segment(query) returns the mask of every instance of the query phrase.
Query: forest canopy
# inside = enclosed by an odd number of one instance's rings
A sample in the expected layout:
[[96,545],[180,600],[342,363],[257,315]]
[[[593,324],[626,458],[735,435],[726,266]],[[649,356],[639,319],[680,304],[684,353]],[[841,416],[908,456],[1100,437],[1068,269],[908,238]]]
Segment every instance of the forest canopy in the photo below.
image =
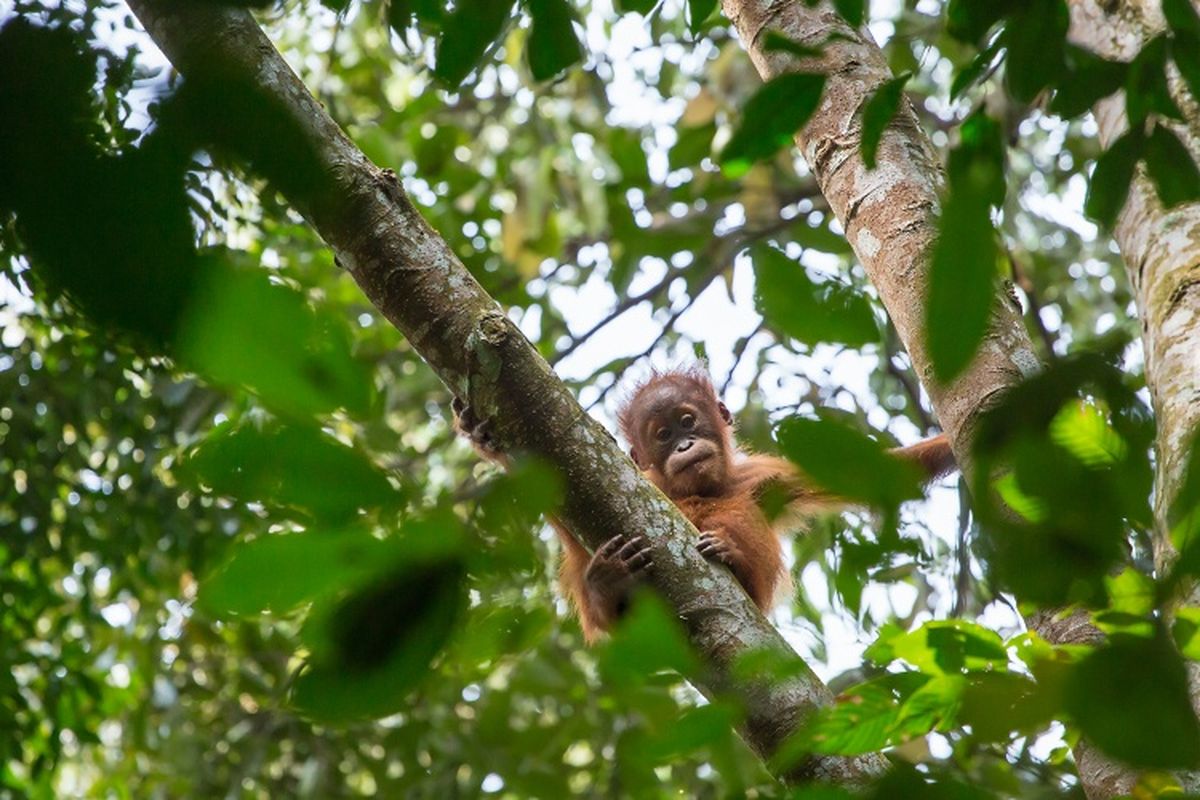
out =
[[[351,0],[17,1],[0,25],[0,797],[354,796],[1149,797],[1200,793],[1200,619],[1196,429],[1200,415],[1200,8],[1187,0],[721,0]],[[654,369],[704,367],[749,451],[780,455],[844,505],[781,523],[791,587],[765,619],[726,571],[681,548],[697,531],[623,454],[613,410]],[[655,574],[609,636],[590,648],[555,581],[560,548],[547,514],[591,551],[615,532],[644,535],[655,545]],[[928,492],[887,451],[945,430],[962,470]],[[485,414],[506,465],[483,462],[454,428],[453,398]]]

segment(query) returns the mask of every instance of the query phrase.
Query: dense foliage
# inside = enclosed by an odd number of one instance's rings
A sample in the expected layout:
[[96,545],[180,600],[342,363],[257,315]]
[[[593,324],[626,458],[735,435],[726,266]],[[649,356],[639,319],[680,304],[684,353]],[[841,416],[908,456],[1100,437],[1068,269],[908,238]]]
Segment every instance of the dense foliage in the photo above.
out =
[[[915,488],[881,453],[935,427],[914,372],[800,156],[785,146],[819,101],[824,77],[799,73],[762,85],[713,0],[586,2],[289,2],[258,8],[264,26],[316,96],[375,163],[394,169],[426,217],[595,414],[605,417],[619,383],[655,364],[706,356],[749,444],[789,455],[824,482],[876,509],[815,520],[791,544],[797,593],[776,621],[848,699],[801,732],[789,752],[863,753],[889,747],[900,764],[877,796],[923,796],[930,776],[956,796],[1077,796],[1068,745],[1082,733],[1131,764],[1163,770],[1200,764],[1200,729],[1188,703],[1183,658],[1200,658],[1200,613],[1184,608],[1170,627],[1158,612],[1200,561],[1188,550],[1174,575],[1150,569],[1152,419],[1146,406],[1130,289],[1108,233],[1139,161],[1169,204],[1198,198],[1200,178],[1168,121],[1180,114],[1166,87],[1167,66],[1200,87],[1200,23],[1185,0],[1165,3],[1171,28],[1130,65],[1112,64],[1065,44],[1064,2],[836,2],[847,20],[867,19],[897,75],[863,108],[867,157],[905,96],[947,158],[948,192],[929,301],[930,346],[940,375],[955,376],[973,355],[1001,280],[1011,281],[1048,368],[1009,398],[980,434],[981,481],[896,513]],[[701,701],[684,680],[701,668],[664,609],[648,599],[607,644],[589,651],[553,584],[556,545],[539,520],[562,490],[556,476],[529,462],[504,475],[479,462],[449,427],[449,395],[402,337],[375,313],[314,233],[261,176],[264,159],[296,159],[292,181],[310,180],[285,131],[251,146],[237,143],[239,115],[271,115],[252,98],[182,87],[121,4],[20,2],[0,29],[0,121],[0,169],[0,793],[12,796],[642,796],[784,795],[734,732],[736,705]],[[1097,648],[1056,648],[1021,630],[1015,608],[1082,603],[1111,638]],[[1123,85],[1136,128],[1102,155],[1087,108]],[[1196,487],[1178,501],[1176,544],[1189,544]]]

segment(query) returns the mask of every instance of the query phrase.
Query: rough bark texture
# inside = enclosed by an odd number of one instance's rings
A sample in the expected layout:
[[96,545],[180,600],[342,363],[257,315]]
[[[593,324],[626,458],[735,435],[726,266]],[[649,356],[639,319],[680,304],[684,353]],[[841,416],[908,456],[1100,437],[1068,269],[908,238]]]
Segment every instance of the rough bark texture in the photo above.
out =
[[[1119,216],[1115,231],[1142,323],[1145,372],[1157,421],[1155,507],[1155,561],[1160,574],[1168,570],[1176,554],[1169,538],[1167,512],[1182,483],[1191,442],[1200,422],[1200,203],[1185,204],[1165,210],[1143,165],[1138,167],[1126,205]],[[1071,37],[1074,42],[1113,60],[1131,61],[1144,44],[1166,27],[1159,0],[1128,0],[1120,3],[1071,0]],[[1195,158],[1200,155],[1200,111],[1177,72],[1168,74],[1173,95],[1186,118],[1185,124],[1170,124]],[[1128,128],[1122,93],[1099,102],[1094,110],[1101,142],[1107,146]],[[1188,662],[1193,707],[1200,713],[1200,663]],[[1192,772],[1179,776],[1188,792],[1200,792],[1200,773]],[[1193,584],[1179,600],[1180,605],[1200,605],[1200,589]]]
[[[795,139],[893,321],[964,470],[970,470],[969,449],[979,419],[1007,389],[1041,367],[1025,327],[1009,302],[997,301],[989,331],[973,363],[963,375],[947,385],[935,381],[924,339],[925,301],[933,245],[936,238],[939,193],[943,186],[942,167],[910,104],[906,101],[882,137],[875,170],[868,170],[861,156],[861,117],[857,112],[878,86],[894,77],[881,50],[866,32],[853,30],[824,2],[813,7],[795,0],[722,0],[725,13],[731,19],[761,76],[766,80],[797,69],[827,73],[828,81],[820,107]],[[1103,757],[1083,741],[1073,751],[1085,790],[1091,798],[1110,798],[1132,786],[1131,772]],[[1100,636],[1084,614],[1061,616],[1047,611],[1026,618],[1027,626],[1054,644],[1093,642]],[[761,42],[772,29],[804,45],[824,47],[820,58],[799,59],[789,53],[765,51]]]
[[[460,262],[446,242],[418,214],[392,171],[378,169],[358,150],[301,83],[246,11],[207,3],[177,3],[170,0],[131,0],[130,6],[185,79],[244,80],[253,83],[300,134],[323,178],[317,191],[291,190],[289,200],[309,219],[382,314],[398,328],[452,390],[493,421],[496,441],[506,450],[533,452],[559,469],[568,487],[561,519],[592,549],[618,531],[643,533],[655,543],[653,585],[678,612],[693,644],[706,661],[707,674],[697,687],[706,695],[733,694],[743,702],[748,716],[741,732],[756,752],[767,758],[817,709],[832,702],[830,692],[809,669],[790,680],[734,681],[730,668],[738,657],[752,650],[769,649],[797,658],[728,573],[706,562],[695,549],[696,531],[667,499],[649,483],[599,424],[588,416],[542,358]],[[816,779],[855,784],[883,771],[887,762],[873,755],[854,758],[812,757],[782,777],[794,781]],[[296,184],[285,175],[266,175],[285,187]]]
[[[1021,319],[1008,302],[998,301],[994,318],[978,355],[965,374],[948,385],[935,381],[925,343],[925,296],[943,178],[941,165],[910,104],[906,100],[880,142],[876,169],[868,170],[861,156],[861,105],[877,87],[893,77],[881,49],[863,32],[853,30],[824,2],[813,7],[791,0],[724,0],[723,7],[764,80],[791,71],[803,70],[826,73],[828,82],[819,109],[795,139],[820,187],[881,298],[931,400],[943,429],[950,435],[960,464],[968,465],[970,439],[980,417],[1004,391],[1039,368],[1039,361]],[[807,46],[825,46],[821,58],[800,59],[786,52],[767,52],[761,45],[771,29]],[[842,37],[825,44],[832,34]]]

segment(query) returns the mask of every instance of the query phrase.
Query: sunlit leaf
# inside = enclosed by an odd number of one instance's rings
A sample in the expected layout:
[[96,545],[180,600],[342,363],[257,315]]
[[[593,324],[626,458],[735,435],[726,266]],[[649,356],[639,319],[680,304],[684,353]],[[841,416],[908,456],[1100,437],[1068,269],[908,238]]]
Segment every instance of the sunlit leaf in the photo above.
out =
[[1080,403],[1065,406],[1050,424],[1049,431],[1052,440],[1061,446],[1089,467],[1102,468],[1118,463],[1126,457],[1127,449],[1123,439],[1108,423],[1102,411],[1095,404]]

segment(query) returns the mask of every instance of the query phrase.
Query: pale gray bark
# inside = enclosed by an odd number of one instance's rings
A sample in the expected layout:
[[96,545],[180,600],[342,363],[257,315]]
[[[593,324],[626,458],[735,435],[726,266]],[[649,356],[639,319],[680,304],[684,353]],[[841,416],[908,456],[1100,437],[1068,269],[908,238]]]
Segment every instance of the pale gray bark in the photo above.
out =
[[[1166,574],[1176,555],[1170,539],[1167,512],[1181,485],[1192,442],[1200,424],[1200,202],[1164,209],[1143,166],[1139,166],[1115,231],[1142,324],[1146,379],[1151,395],[1157,423],[1155,499],[1155,562],[1160,574]],[[1130,61],[1144,44],[1166,28],[1160,0],[1126,0],[1120,3],[1072,0],[1070,36],[1074,42],[1112,60]],[[1195,157],[1200,156],[1200,110],[1177,71],[1168,73],[1172,94],[1187,120],[1182,124],[1168,124]],[[1122,92],[1098,103],[1094,110],[1101,143],[1107,146],[1128,129]],[[1188,662],[1193,707],[1200,713],[1200,664]],[[1200,605],[1200,588],[1192,583],[1177,601],[1179,605]],[[1200,792],[1200,773],[1190,772],[1179,776],[1188,792]]]
[[[891,317],[964,470],[970,471],[970,443],[981,417],[1005,391],[1041,367],[1028,334],[1012,304],[998,297],[988,333],[977,355],[965,373],[947,385],[936,382],[925,344],[925,300],[943,178],[940,163],[910,104],[905,101],[882,137],[875,170],[868,170],[861,156],[861,106],[876,88],[894,77],[881,50],[866,32],[852,29],[824,2],[812,6],[792,0],[723,0],[723,7],[764,80],[789,71],[805,70],[826,73],[828,81],[820,107],[795,140]],[[1083,741],[1073,751],[1085,790],[1091,798],[1110,798],[1130,785],[1130,771],[1109,761]],[[1093,642],[1100,635],[1084,614],[1057,615],[1047,611],[1026,618],[1027,626],[1055,644]],[[794,41],[824,50],[819,58],[800,59],[785,52],[768,52],[762,47],[766,32],[775,30]]]

